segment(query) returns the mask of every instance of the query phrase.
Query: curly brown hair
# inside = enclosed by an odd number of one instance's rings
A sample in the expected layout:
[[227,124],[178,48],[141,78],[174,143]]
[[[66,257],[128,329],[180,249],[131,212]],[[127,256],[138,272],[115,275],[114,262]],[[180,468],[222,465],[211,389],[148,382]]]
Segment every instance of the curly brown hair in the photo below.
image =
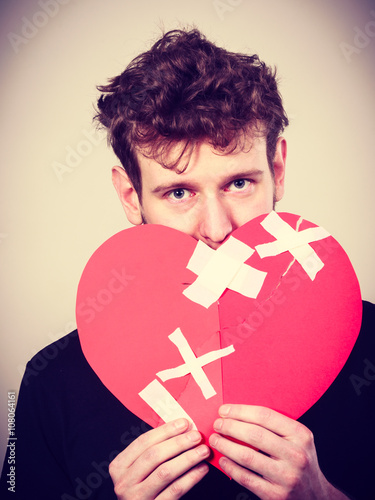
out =
[[[108,139],[137,192],[141,197],[141,175],[136,153],[140,151],[146,156],[154,159],[166,168],[177,168],[180,173],[187,167],[192,151],[198,142],[207,141],[220,153],[227,154],[242,146],[249,129],[262,131],[266,138],[268,162],[273,175],[272,163],[278,138],[288,121],[277,86],[276,70],[269,67],[255,55],[250,56],[225,50],[208,41],[197,29],[188,31],[180,30],[169,31],[146,52],[135,58],[123,73],[111,79],[109,85],[97,86],[102,93],[97,103],[98,111],[95,119],[108,129]],[[183,145],[180,156],[171,161],[167,154],[178,141]],[[179,165],[181,157],[188,158],[184,165]]]

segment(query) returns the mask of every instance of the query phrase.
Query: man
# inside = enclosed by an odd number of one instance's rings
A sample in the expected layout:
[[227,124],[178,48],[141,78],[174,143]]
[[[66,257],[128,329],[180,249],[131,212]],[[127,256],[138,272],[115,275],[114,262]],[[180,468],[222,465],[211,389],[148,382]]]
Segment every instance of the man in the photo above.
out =
[[[340,499],[351,498],[332,485],[332,481],[352,495],[365,499],[370,487],[371,463],[366,454],[375,445],[373,434],[368,434],[371,415],[357,423],[369,399],[350,392],[342,403],[342,390],[347,391],[348,376],[370,347],[362,342],[356,346],[347,365],[329,390],[305,416],[308,427],[270,409],[245,405],[226,404],[219,408],[209,445],[223,454],[220,465],[227,476],[206,463],[210,450],[197,431],[191,429],[187,420],[180,419],[151,430],[117,401],[102,384],[84,359],[77,336],[75,332],[62,340],[59,353],[42,372],[33,373],[33,360],[29,363],[20,393],[16,418],[18,463],[16,495],[23,498],[171,499],[181,498],[272,499]],[[288,122],[277,87],[274,72],[257,58],[228,52],[210,43],[197,31],[170,31],[148,51],[134,60],[122,74],[112,79],[109,85],[101,87],[97,119],[107,128],[111,144],[122,165],[113,168],[113,182],[129,221],[133,224],[152,223],[162,224],[184,232],[216,249],[232,231],[258,215],[271,211],[283,195],[286,154],[286,141],[280,136]],[[312,434],[318,437],[324,467],[320,468]],[[341,468],[344,457],[353,479]],[[375,310],[366,304],[365,321]],[[364,432],[367,440],[365,447],[357,445]],[[374,389],[369,381],[365,388],[368,396]]]

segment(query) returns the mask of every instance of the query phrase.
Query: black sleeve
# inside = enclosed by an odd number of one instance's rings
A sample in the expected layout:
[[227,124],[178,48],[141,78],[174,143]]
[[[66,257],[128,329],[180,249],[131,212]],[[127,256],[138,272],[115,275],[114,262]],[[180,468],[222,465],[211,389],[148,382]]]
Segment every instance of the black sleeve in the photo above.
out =
[[61,491],[68,491],[70,488],[67,475],[61,462],[61,458],[56,451],[62,448],[57,445],[59,429],[52,424],[57,420],[53,409],[46,403],[50,399],[43,385],[43,377],[35,377],[35,369],[28,363],[20,389],[16,411],[14,448],[15,454],[15,484],[13,489],[7,489],[11,486],[7,481],[7,475],[10,471],[10,465],[9,446],[6,454],[1,482],[1,497],[17,499],[36,498],[40,500],[48,500],[60,498]]
[[[77,332],[75,331],[40,351],[28,364],[20,388],[16,411],[15,426],[15,492],[8,490],[7,475],[9,471],[9,451],[5,458],[0,489],[0,497],[21,500],[74,500],[86,498],[98,500],[116,500],[113,485],[108,472],[108,464],[129,440],[130,432],[125,432],[134,426],[132,416],[103,385],[87,363],[81,351]],[[138,433],[145,432],[146,428],[138,429]]]
[[375,463],[375,305],[368,302],[363,302],[363,310],[362,327],[355,345],[346,363],[334,382],[320,399],[299,420],[313,432],[320,468],[330,482],[355,500],[366,500],[375,499],[375,483],[374,479]]

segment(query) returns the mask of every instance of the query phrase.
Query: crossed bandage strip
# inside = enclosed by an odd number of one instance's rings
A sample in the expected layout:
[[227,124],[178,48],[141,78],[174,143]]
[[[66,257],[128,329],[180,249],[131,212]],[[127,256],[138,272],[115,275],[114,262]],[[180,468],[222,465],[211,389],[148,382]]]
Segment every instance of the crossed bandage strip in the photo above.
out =
[[[201,390],[203,395],[206,400],[216,395],[216,391],[203,370],[204,366],[231,354],[235,351],[234,346],[232,345],[222,349],[211,351],[197,358],[179,327],[167,337],[176,345],[185,363],[177,367],[161,371],[156,374],[163,382],[174,378],[178,378],[190,374],[193,378]],[[165,422],[167,422],[182,417],[190,420],[195,425],[191,418],[161,383],[156,378],[139,393],[139,395],[159,416]]]
[[208,364],[230,354],[235,351],[233,345],[229,346],[225,348],[209,352],[199,357],[196,357],[189,344],[179,328],[178,328],[168,337],[177,347],[185,363],[175,368],[168,369],[158,372],[156,375],[164,382],[171,379],[181,377],[190,374],[199,386],[206,400],[217,394],[215,390],[204,371],[202,367]]
[[[199,240],[187,268],[197,274],[197,279],[183,291],[184,295],[191,300],[202,305],[207,308],[220,298],[225,289],[230,289],[250,298],[256,298],[261,290],[267,273],[256,269],[244,263],[255,252],[253,248],[231,236],[215,251]],[[255,249],[261,258],[273,256],[289,251],[295,260],[299,262],[312,281],[316,275],[323,267],[323,263],[309,243],[323,239],[331,235],[326,230],[320,227],[315,227],[300,231],[294,229],[274,211],[265,217],[261,224],[267,232],[276,238],[273,242],[257,245]]]

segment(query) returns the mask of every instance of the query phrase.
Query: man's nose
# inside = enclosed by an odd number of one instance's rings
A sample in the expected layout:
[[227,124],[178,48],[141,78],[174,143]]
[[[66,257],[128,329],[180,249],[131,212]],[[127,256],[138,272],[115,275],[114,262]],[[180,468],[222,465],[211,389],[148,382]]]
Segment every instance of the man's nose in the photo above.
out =
[[234,228],[229,208],[220,200],[216,198],[211,198],[206,200],[205,204],[201,208],[201,218],[199,230],[199,238],[212,248],[216,249],[235,228]]

